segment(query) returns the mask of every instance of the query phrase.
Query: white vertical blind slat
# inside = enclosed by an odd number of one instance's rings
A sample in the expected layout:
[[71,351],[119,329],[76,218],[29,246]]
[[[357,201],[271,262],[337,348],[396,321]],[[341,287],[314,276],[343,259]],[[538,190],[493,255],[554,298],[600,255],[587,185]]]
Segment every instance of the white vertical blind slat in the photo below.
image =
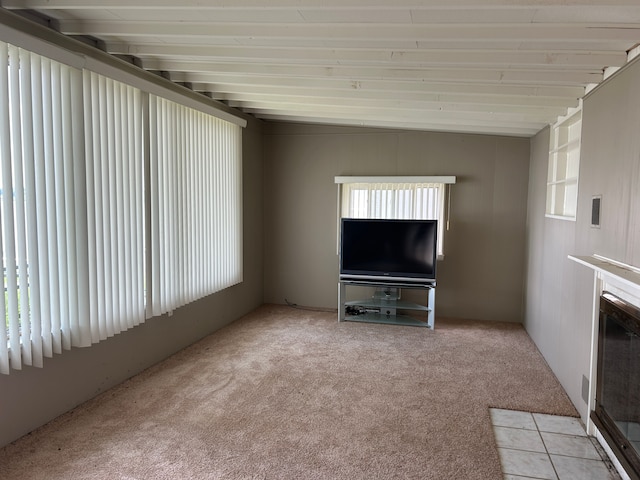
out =
[[173,142],[170,136],[171,129],[169,122],[171,117],[169,113],[169,106],[167,102],[161,100],[160,104],[162,108],[162,122],[161,139],[163,146],[161,153],[161,188],[158,193],[162,201],[161,216],[159,220],[161,227],[161,250],[162,256],[159,267],[161,274],[160,282],[162,286],[161,303],[161,307],[160,314],[170,310],[169,300],[170,282],[171,280],[167,272],[172,267],[169,255],[169,253],[173,247],[170,242],[173,234],[171,229],[176,227],[166,220],[173,215],[171,211],[174,199],[172,193],[174,192],[169,188],[168,173],[168,160],[173,154],[172,150]]
[[105,143],[106,151],[103,159],[105,175],[103,179],[103,205],[107,213],[104,217],[104,230],[107,234],[105,246],[106,254],[108,260],[105,265],[106,283],[107,315],[105,319],[105,337],[110,337],[119,331],[117,324],[119,320],[111,321],[112,318],[119,318],[118,305],[117,276],[117,212],[115,204],[111,201],[116,198],[116,167],[117,161],[116,154],[116,138],[115,134],[116,128],[114,81],[107,77],[106,82],[106,96],[107,102],[106,109],[107,139]]
[[170,129],[168,125],[170,117],[168,113],[168,103],[161,101],[160,104],[162,116],[162,127],[160,135],[160,140],[163,144],[159,157],[160,169],[160,190],[157,192],[161,200],[160,216],[159,221],[160,228],[161,256],[159,264],[160,276],[159,280],[162,289],[161,294],[161,310],[157,313],[163,313],[169,310],[168,297],[168,293],[170,285],[170,279],[166,272],[171,267],[170,263],[169,252],[172,247],[169,242],[172,235],[171,229],[172,227],[171,223],[166,220],[171,213],[170,211],[173,200],[167,179],[167,157],[171,156],[170,148],[172,144],[169,134]]
[[[145,212],[146,205],[144,196],[145,194],[145,188],[149,188],[144,176],[145,155],[143,125],[143,103],[145,99],[137,88],[133,92],[133,102],[136,107],[134,111],[134,127],[133,131],[135,146],[135,153],[142,160],[133,164],[133,169],[134,173],[132,176],[131,187],[134,192],[135,214],[133,222],[135,223],[135,247],[133,255],[135,260],[134,278],[133,282],[135,286],[143,285],[143,289],[139,290],[134,302],[134,312],[145,312],[145,298],[147,285],[146,278],[145,246],[144,244],[146,227],[145,226],[146,217]],[[133,189],[134,184],[135,186],[143,185],[143,188]],[[145,317],[138,318],[138,323],[142,323]]]
[[13,65],[11,69],[11,102],[12,136],[14,171],[14,186],[16,217],[16,227],[19,306],[21,345],[15,348],[20,352],[21,358],[15,362],[32,365],[32,354],[30,341],[31,335],[29,304],[29,295],[24,293],[29,291],[27,236],[26,224],[25,167],[25,157],[29,155],[30,151],[26,145],[23,152],[23,138],[28,137],[25,133],[25,123],[30,117],[29,112],[22,112],[21,103],[22,91],[24,87],[21,81],[20,69],[26,77],[26,81],[30,83],[29,69],[30,61],[17,47],[13,52]]
[[102,138],[102,122],[100,122],[100,108],[103,103],[100,92],[100,76],[86,71],[83,78],[83,90],[85,94],[85,105],[86,131],[87,143],[85,149],[87,157],[86,161],[87,183],[87,211],[89,258],[89,280],[91,304],[90,311],[91,343],[99,342],[102,320],[104,318],[106,309],[104,297],[104,256],[103,249],[104,235],[102,231],[102,180],[102,168],[101,164],[102,152],[102,146],[98,139]]
[[42,258],[41,283],[48,287],[41,290],[43,349],[45,357],[51,357],[53,353],[53,344],[52,331],[55,324],[52,320],[53,312],[51,302],[52,292],[50,288],[52,281],[52,263],[55,253],[55,243],[54,236],[55,212],[54,208],[55,202],[54,191],[51,185],[51,177],[50,170],[54,162],[53,151],[52,112],[50,62],[47,58],[41,58],[42,90],[43,95],[41,116],[42,122],[42,154],[37,156],[39,160],[36,173],[37,189],[36,195],[39,200],[39,222],[42,227],[43,234],[39,238],[39,250]]
[[47,204],[49,251],[49,287],[51,307],[51,331],[53,343],[53,353],[62,353],[62,321],[63,313],[61,309],[61,286],[60,281],[64,276],[63,265],[58,261],[62,254],[61,247],[64,234],[64,217],[61,213],[64,209],[64,193],[60,190],[61,178],[61,166],[63,162],[62,143],[63,133],[61,115],[61,84],[60,65],[56,62],[50,62],[51,97],[50,122],[49,132],[52,150],[52,160],[46,164],[45,169],[47,188]]
[[109,303],[111,282],[109,274],[111,261],[107,238],[109,234],[108,225],[109,215],[108,204],[105,200],[108,194],[108,158],[109,126],[106,118],[108,107],[107,79],[105,77],[97,76],[99,101],[94,118],[99,132],[94,139],[97,145],[97,155],[95,169],[96,221],[97,265],[96,276],[97,274],[98,300],[100,307],[98,314],[98,320],[97,341],[106,339],[108,335],[106,323],[106,319],[111,315],[111,308]]
[[[15,336],[19,335],[19,331],[16,324],[9,318],[7,327],[3,328],[0,337],[0,372],[8,374],[10,365],[16,368],[21,368],[21,358],[19,357],[10,360],[10,355],[15,356],[13,344],[8,346],[8,342],[12,342]],[[2,188],[5,189],[4,180],[5,162],[10,164],[11,158],[11,135],[9,109],[4,107],[0,113],[0,166],[2,173]],[[8,48],[3,42],[0,46],[0,105],[9,105],[9,80],[8,71],[9,67]],[[0,237],[0,253],[5,257],[4,246],[4,211],[3,207],[0,211],[0,225],[2,225],[2,231]],[[5,312],[6,308],[5,295],[0,295],[0,312]],[[6,337],[9,332],[9,338]]]
[[[38,139],[42,130],[41,117],[39,113],[42,103],[40,64],[39,58],[24,51],[21,60],[25,70],[21,75],[21,100],[23,119],[23,148],[25,172],[26,207],[27,241],[27,249],[29,253],[28,279],[30,295],[30,315],[28,319],[31,329],[30,347],[32,356],[32,365],[38,367],[43,365],[42,315],[40,283],[40,255],[39,244],[40,228],[38,224],[38,203],[37,199],[36,164],[37,155],[40,151],[40,143]],[[28,344],[30,339],[24,338],[23,344]]]
[[114,274],[112,278],[114,297],[114,314],[112,323],[114,335],[126,330],[126,292],[124,288],[124,243],[123,239],[124,229],[124,216],[122,184],[122,158],[125,138],[123,130],[124,122],[122,100],[122,90],[119,82],[113,82],[113,99],[114,121],[112,163],[113,180],[111,184],[110,203],[113,214],[111,226],[113,233],[112,239],[114,248],[113,265]]
[[160,170],[162,159],[160,153],[160,143],[158,137],[161,119],[161,110],[155,97],[149,99],[149,155],[157,161],[150,163],[149,179],[150,183],[150,207],[151,217],[149,222],[150,226],[150,251],[148,257],[151,263],[148,277],[149,283],[147,287],[147,311],[152,315],[160,315],[162,311],[162,284],[160,270],[162,241],[160,231],[160,206],[161,202],[160,191],[161,175]]
[[59,276],[60,316],[62,339],[62,349],[67,350],[71,348],[71,325],[75,320],[77,307],[76,288],[76,262],[75,249],[71,249],[75,244],[76,233],[74,207],[73,146],[74,140],[73,136],[74,132],[71,113],[71,97],[72,97],[70,68],[64,65],[60,65],[60,93],[61,103],[59,116],[62,132],[59,150],[61,160],[56,169],[56,190],[60,203],[57,207],[57,213],[59,220],[58,232],[59,256]]
[[133,106],[130,102],[130,91],[125,87],[121,93],[121,99],[122,105],[121,110],[122,148],[122,161],[120,174],[119,193],[122,197],[122,225],[127,227],[122,229],[119,241],[121,245],[121,277],[120,288],[124,290],[124,300],[123,305],[125,324],[126,329],[130,328],[135,325],[133,309],[133,295],[132,270],[134,266],[131,248],[127,248],[128,245],[135,245],[135,239],[132,235],[136,229],[131,227],[131,208],[133,201],[131,197],[131,186],[129,182],[132,175],[130,165],[136,162],[127,162],[127,158],[136,158],[134,140],[130,134],[132,127]]
[[89,272],[88,209],[86,155],[85,146],[86,142],[85,133],[84,96],[80,96],[77,92],[84,92],[83,73],[79,70],[71,69],[71,109],[72,129],[74,133],[72,166],[73,170],[73,198],[75,222],[75,235],[71,235],[72,241],[68,247],[70,254],[74,259],[76,272],[74,283],[69,286],[75,297],[74,305],[76,317],[71,319],[72,337],[72,345],[78,347],[85,347],[91,344],[91,300],[89,285]]
[[[15,194],[13,178],[13,156],[17,157],[21,154],[15,150],[17,146],[20,151],[19,144],[13,144],[11,140],[11,130],[14,130],[11,119],[10,109],[8,107],[3,114],[2,128],[3,132],[2,136],[8,147],[7,151],[2,153],[2,170],[0,174],[2,181],[2,202],[0,220],[3,228],[2,235],[2,253],[4,273],[4,296],[7,301],[2,310],[8,320],[12,338],[11,355],[11,361],[19,366],[21,362],[19,343],[16,345],[17,349],[14,353],[15,338],[14,333],[19,331],[19,321],[17,295],[18,295],[16,253],[16,245],[14,232],[15,222],[13,207],[13,198]],[[17,52],[14,46],[9,46],[9,65],[10,71],[9,80],[3,87],[2,100],[0,104],[13,106],[11,87],[17,66]],[[6,75],[6,66],[2,71]]]
[[163,273],[163,282],[166,282],[164,297],[165,311],[173,309],[173,299],[170,294],[174,290],[172,283],[176,280],[171,278],[171,273],[175,268],[172,256],[172,251],[178,246],[174,245],[175,231],[180,227],[176,224],[167,220],[173,216],[173,211],[176,205],[177,199],[175,190],[172,186],[172,179],[177,182],[177,171],[172,173],[171,168],[172,161],[177,161],[177,152],[178,148],[174,137],[176,126],[173,121],[174,117],[171,112],[172,108],[170,102],[162,101],[167,117],[164,124],[163,139],[167,144],[163,157],[163,183],[166,194],[162,194],[164,203],[163,212],[163,227],[165,231],[164,244],[165,242]]
[[19,338],[20,332],[18,271],[16,237],[17,217],[14,213],[14,205],[22,200],[17,195],[16,188],[20,182],[20,171],[14,171],[14,163],[20,170],[22,151],[19,138],[19,113],[16,109],[15,104],[18,97],[14,94],[19,75],[19,57],[18,48],[9,45],[9,64],[10,70],[9,91],[11,112],[9,116],[9,120],[12,140],[7,137],[6,139],[11,148],[8,156],[3,155],[2,168],[2,206],[3,212],[1,218],[4,229],[3,234],[4,284],[7,300],[6,310],[2,310],[8,318],[12,333],[11,352],[11,362],[19,367],[22,362]]

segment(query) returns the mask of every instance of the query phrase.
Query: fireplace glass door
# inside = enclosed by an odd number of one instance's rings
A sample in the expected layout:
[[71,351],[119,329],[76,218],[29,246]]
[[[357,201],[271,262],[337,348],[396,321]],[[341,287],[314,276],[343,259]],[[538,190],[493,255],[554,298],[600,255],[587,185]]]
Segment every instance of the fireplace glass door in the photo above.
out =
[[606,291],[601,298],[600,309],[600,325],[598,371],[598,382],[596,398],[596,414],[604,428],[611,431],[606,432],[631,468],[640,474],[637,470],[640,466],[640,310]]

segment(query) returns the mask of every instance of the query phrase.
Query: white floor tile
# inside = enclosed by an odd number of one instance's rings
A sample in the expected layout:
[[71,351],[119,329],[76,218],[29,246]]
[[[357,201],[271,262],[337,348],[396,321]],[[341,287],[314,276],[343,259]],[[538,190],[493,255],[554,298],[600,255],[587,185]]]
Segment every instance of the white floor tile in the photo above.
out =
[[600,455],[588,437],[571,435],[560,434],[545,432],[541,432],[542,439],[547,450],[551,454],[555,454],[586,459],[601,460]]
[[494,433],[498,447],[529,451],[535,452],[546,453],[545,447],[538,431],[536,430],[527,430],[519,428],[515,428],[494,426]]
[[531,413],[525,412],[501,409],[490,409],[493,426],[498,426],[516,428],[520,428],[532,430],[536,430],[536,426]]
[[499,452],[503,473],[513,475],[549,480],[558,480],[548,455],[540,453],[501,448],[498,448]]
[[533,416],[539,430],[542,432],[560,433],[569,435],[586,436],[586,432],[580,421],[576,418],[570,417],[563,417],[559,416],[533,413]]
[[[595,438],[587,436],[583,426],[577,418],[548,415],[497,409],[490,409],[494,435],[498,448],[504,480],[524,480],[528,479],[563,480],[620,480],[618,473],[609,469],[610,463],[602,460],[606,456]],[[637,427],[640,435],[640,425],[624,424],[627,430]],[[640,448],[640,441],[633,447]]]
[[556,455],[550,455],[551,459],[558,475],[559,480],[612,480],[616,478],[608,469],[602,461],[575,458]]

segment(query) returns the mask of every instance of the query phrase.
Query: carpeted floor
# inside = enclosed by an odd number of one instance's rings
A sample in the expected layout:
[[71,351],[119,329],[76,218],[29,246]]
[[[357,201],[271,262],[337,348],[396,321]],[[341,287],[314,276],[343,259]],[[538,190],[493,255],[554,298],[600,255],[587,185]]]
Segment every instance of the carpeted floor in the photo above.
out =
[[187,349],[0,450],[0,478],[5,479],[369,479],[501,479],[500,463],[491,427],[489,407],[576,416],[572,404],[520,324],[437,319],[435,331],[414,327],[336,322],[336,314],[266,305]]

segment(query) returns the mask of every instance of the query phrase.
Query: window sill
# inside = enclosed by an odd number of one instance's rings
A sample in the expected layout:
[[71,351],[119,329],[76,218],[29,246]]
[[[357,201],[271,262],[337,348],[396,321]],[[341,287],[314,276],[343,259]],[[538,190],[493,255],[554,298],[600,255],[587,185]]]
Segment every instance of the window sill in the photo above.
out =
[[576,216],[569,216],[553,214],[548,214],[548,213],[544,215],[546,216],[544,217],[549,218],[575,222],[576,220]]

